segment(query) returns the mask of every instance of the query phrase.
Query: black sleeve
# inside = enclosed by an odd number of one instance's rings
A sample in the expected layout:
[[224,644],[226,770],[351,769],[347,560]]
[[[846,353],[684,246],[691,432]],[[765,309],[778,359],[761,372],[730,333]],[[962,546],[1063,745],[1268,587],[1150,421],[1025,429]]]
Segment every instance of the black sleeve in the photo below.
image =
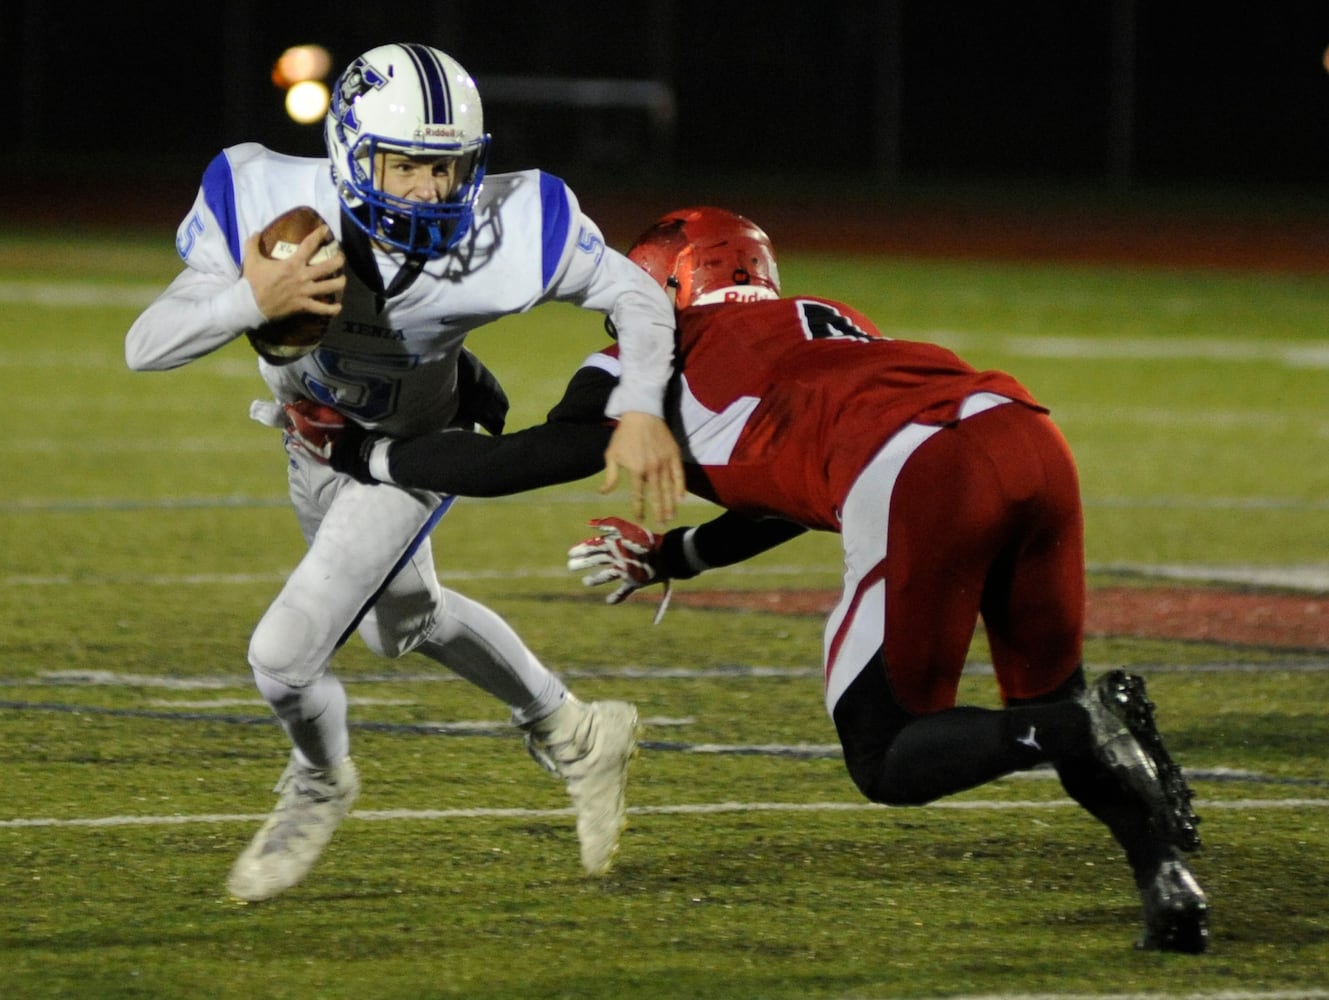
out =
[[610,425],[545,424],[495,438],[470,431],[452,430],[396,441],[388,452],[389,473],[398,485],[474,497],[497,497],[572,481],[594,474],[605,466],[603,455],[613,431]]
[[[735,564],[775,547],[807,531],[807,527],[779,518],[753,518],[726,510],[715,518],[696,527],[693,542],[694,550],[707,569]],[[701,572],[685,556],[683,544],[685,535],[692,528],[680,527],[666,533],[661,544],[661,568],[664,576],[673,579],[687,579]]]
[[618,379],[602,369],[593,367],[581,367],[570,381],[561,400],[547,415],[546,420],[550,422],[567,423],[601,423],[606,420],[605,411],[610,395],[618,383]]
[[509,400],[498,379],[470,350],[463,348],[458,358],[457,371],[458,411],[453,421],[453,426],[468,429],[478,425],[493,435],[501,434],[504,428],[509,406]]
[[452,430],[396,441],[389,451],[389,473],[399,485],[473,497],[501,496],[582,479],[604,468],[604,452],[613,433],[613,425],[605,421],[604,408],[617,379],[600,369],[582,368],[573,376],[562,400],[549,412],[547,423],[516,432],[493,437],[469,431]]

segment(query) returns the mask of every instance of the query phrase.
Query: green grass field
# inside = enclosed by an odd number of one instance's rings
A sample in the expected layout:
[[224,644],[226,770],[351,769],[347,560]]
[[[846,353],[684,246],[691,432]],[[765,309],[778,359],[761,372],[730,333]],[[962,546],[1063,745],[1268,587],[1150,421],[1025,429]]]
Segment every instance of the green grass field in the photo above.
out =
[[[617,869],[601,881],[583,878],[562,787],[530,762],[498,704],[418,660],[378,661],[354,641],[338,659],[350,693],[364,795],[307,882],[267,905],[237,906],[222,889],[231,862],[268,808],[287,744],[249,683],[247,635],[303,549],[284,499],[284,458],[275,434],[245,417],[263,387],[243,342],[176,373],[134,374],[123,367],[123,330],[176,267],[168,233],[80,242],[0,231],[0,379],[6,392],[0,452],[0,997],[706,998],[1093,997],[1329,997],[1329,667],[1323,650],[1098,636],[1086,648],[1091,671],[1128,663],[1147,677],[1173,752],[1194,777],[1206,846],[1194,866],[1213,903],[1213,948],[1203,958],[1134,952],[1139,909],[1124,861],[1104,832],[1040,773],[1001,781],[928,808],[892,811],[862,803],[844,772],[820,695],[818,617],[674,607],[657,627],[647,599],[608,609],[561,568],[587,517],[626,511],[627,495],[598,496],[596,479],[501,501],[458,503],[434,536],[441,578],[502,612],[583,697],[631,697],[648,725],[631,784],[632,815]],[[851,300],[893,335],[937,338],[978,364],[1012,370],[1054,411],[1080,461],[1094,583],[1179,575],[1239,582],[1246,573],[1324,593],[1329,579],[1328,277],[785,255],[784,288]],[[470,343],[506,382],[515,428],[540,419],[576,365],[603,337],[595,318],[555,305],[478,333]],[[803,538],[744,567],[680,584],[680,590],[835,588],[840,573],[836,538]],[[994,703],[981,640],[962,694],[972,704]],[[695,500],[682,507],[685,523],[711,513]]]

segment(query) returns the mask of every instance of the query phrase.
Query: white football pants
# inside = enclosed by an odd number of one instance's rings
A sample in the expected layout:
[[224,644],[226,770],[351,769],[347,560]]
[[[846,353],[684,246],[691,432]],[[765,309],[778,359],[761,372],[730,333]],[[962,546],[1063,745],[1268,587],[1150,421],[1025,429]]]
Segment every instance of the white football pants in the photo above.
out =
[[308,550],[254,630],[247,655],[259,689],[277,714],[299,754],[313,766],[329,766],[347,755],[346,695],[329,666],[336,649],[356,630],[372,651],[391,658],[416,650],[508,704],[514,724],[524,724],[550,715],[567,697],[567,687],[534,656],[506,622],[486,607],[438,584],[429,535],[454,498],[386,485],[364,485],[313,460],[297,446],[288,444],[290,495]]

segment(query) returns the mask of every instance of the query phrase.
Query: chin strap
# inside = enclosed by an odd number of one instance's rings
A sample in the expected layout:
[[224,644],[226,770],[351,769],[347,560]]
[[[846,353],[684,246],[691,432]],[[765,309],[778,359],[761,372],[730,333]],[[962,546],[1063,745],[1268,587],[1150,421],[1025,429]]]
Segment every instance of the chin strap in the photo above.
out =
[[423,255],[408,255],[390,284],[385,286],[373,251],[372,240],[365,231],[359,219],[343,206],[342,211],[342,248],[349,268],[375,295],[376,311],[381,312],[387,299],[393,298],[408,289],[420,275],[427,260]]

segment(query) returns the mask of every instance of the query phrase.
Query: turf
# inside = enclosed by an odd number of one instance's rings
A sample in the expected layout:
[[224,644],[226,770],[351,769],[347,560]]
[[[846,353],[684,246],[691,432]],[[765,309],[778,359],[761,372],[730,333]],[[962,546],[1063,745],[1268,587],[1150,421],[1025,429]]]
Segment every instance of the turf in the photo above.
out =
[[[122,336],[143,298],[175,271],[168,237],[85,241],[77,251],[51,238],[6,233],[0,241],[0,364],[8,397],[0,450],[0,703],[0,995],[18,997],[862,998],[1052,994],[1206,995],[1323,989],[1329,961],[1328,673],[1322,652],[1103,635],[1087,645],[1091,670],[1128,663],[1147,677],[1172,752],[1194,777],[1205,845],[1194,866],[1213,901],[1213,949],[1202,958],[1134,952],[1139,910],[1121,853],[1045,774],[1009,778],[925,809],[892,810],[864,805],[845,775],[819,695],[820,621],[812,616],[675,607],[654,627],[649,600],[609,609],[562,570],[562,553],[592,515],[624,512],[625,495],[599,496],[596,479],[499,502],[459,502],[434,537],[441,579],[500,610],[583,697],[632,697],[648,724],[631,785],[632,816],[617,869],[602,881],[582,878],[564,793],[528,759],[497,704],[421,660],[380,661],[352,642],[337,664],[353,698],[354,744],[366,791],[308,882],[264,906],[236,906],[222,890],[227,868],[269,805],[286,744],[247,678],[247,635],[302,549],[283,495],[283,457],[273,434],[244,416],[262,387],[242,342],[178,373],[137,375],[123,369]],[[1324,569],[1329,525],[1323,443],[1329,428],[1320,346],[1329,312],[1329,278],[792,255],[781,262],[786,289],[849,298],[896,336],[935,336],[977,363],[1013,370],[1055,411],[1080,461],[1095,582],[1121,582],[1116,565]],[[498,324],[471,339],[514,397],[513,427],[540,420],[572,369],[604,336],[595,320],[558,305]],[[836,587],[836,539],[802,538],[742,568],[681,584],[690,590]],[[961,691],[966,703],[995,703],[980,640]],[[682,508],[685,522],[709,515],[695,500]]]

